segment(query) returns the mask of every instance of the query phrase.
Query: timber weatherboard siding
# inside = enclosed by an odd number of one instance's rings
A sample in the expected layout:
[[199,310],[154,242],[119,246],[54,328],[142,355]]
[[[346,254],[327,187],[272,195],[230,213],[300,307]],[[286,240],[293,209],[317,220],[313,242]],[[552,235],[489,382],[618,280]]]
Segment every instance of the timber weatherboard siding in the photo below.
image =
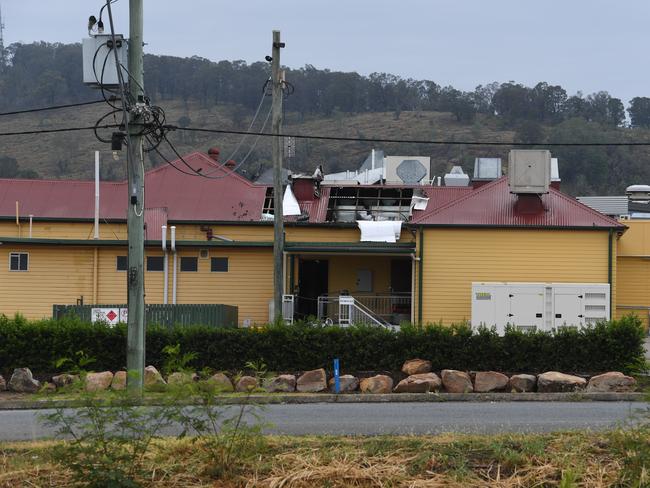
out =
[[[650,220],[630,220],[625,222],[629,229],[619,239],[617,265],[616,271],[618,287],[616,305],[616,317],[620,318],[633,313],[643,320],[645,327],[649,328],[650,290]],[[639,307],[637,309],[627,307]]]
[[[490,229],[438,229],[424,228],[422,319],[423,324],[441,321],[446,324],[457,323],[471,319],[471,282],[535,282],[608,283],[608,232],[581,231]],[[617,290],[613,285],[612,294]]]

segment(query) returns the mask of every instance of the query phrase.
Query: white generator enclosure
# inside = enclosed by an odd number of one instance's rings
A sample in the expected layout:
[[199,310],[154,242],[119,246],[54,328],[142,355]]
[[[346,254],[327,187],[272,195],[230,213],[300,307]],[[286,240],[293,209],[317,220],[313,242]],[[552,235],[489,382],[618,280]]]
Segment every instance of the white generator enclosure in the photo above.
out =
[[495,327],[499,334],[503,334],[507,325],[511,325],[521,330],[537,330],[548,331],[565,327],[584,327],[610,318],[610,284],[531,283],[489,283],[472,283],[472,327],[477,328],[481,326]]

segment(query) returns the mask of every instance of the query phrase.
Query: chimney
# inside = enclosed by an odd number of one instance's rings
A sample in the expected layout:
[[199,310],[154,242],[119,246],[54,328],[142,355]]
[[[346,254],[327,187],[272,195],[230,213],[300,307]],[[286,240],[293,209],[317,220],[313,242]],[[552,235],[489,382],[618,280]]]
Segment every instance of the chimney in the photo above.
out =
[[227,161],[226,162],[224,165],[227,169],[231,170],[231,171],[235,169],[236,165],[236,164],[235,160],[231,159]]
[[208,156],[215,161],[219,162],[220,149],[216,147],[211,147],[208,151]]

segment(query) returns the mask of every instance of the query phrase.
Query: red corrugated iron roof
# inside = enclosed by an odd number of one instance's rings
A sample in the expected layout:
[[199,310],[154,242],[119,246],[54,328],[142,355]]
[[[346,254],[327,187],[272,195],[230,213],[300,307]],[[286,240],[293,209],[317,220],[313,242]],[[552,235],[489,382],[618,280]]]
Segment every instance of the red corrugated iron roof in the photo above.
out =
[[413,224],[438,225],[524,227],[561,227],[612,228],[625,229],[624,225],[582,204],[573,198],[551,188],[548,193],[541,196],[541,210],[534,212],[522,211],[522,205],[517,205],[518,196],[510,193],[507,178],[504,177],[468,193],[462,197],[431,211],[428,210],[413,220]]
[[162,226],[167,224],[167,208],[162,207],[160,208],[149,208],[145,209],[144,219],[145,221],[145,240],[162,240]]
[[[210,179],[181,173],[168,164],[146,172],[145,206],[148,210],[145,217],[156,230],[148,239],[155,239],[163,222],[172,221],[260,221],[267,186],[254,184],[236,173],[232,173],[203,153],[195,152],[183,158],[192,167],[212,176],[225,176],[221,178]],[[603,215],[554,189],[540,198],[544,210],[534,213],[522,211],[515,195],[510,194],[506,177],[478,188],[421,186],[417,188],[429,199],[426,211],[413,211],[412,224],[435,225],[524,226],[539,227],[625,227],[616,221]],[[15,217],[15,201],[19,201],[19,215],[24,218],[31,214],[36,218],[67,219],[92,219],[94,215],[94,182],[67,180],[21,180],[0,179],[0,216]],[[127,197],[127,182],[102,182],[100,192],[100,219],[126,219]],[[309,223],[326,223],[331,186],[322,186],[320,199],[299,201],[301,210],[309,214]],[[175,164],[182,168],[182,163],[176,160]],[[297,218],[286,218],[293,222]]]
[[[92,219],[94,215],[94,181],[56,180],[36,180],[2,179],[0,183],[0,216],[16,216],[16,202],[18,202],[20,217],[26,217],[32,215],[37,218],[87,218]],[[126,185],[122,183],[105,182],[100,185],[100,217],[108,219],[126,218]]]
[[[183,174],[168,164],[147,172],[145,178],[145,207],[150,208],[168,208],[167,218],[171,221],[203,220],[208,221],[260,221],[266,187],[253,184],[238,174],[230,172],[204,154],[196,152],[184,158],[192,167],[212,176],[226,175],[224,178],[212,179]],[[94,181],[56,180],[25,180],[1,179],[0,184],[0,216],[15,216],[16,201],[19,201],[19,213],[22,218],[32,214],[36,218],[92,219],[94,215]],[[127,182],[101,182],[100,187],[100,217],[106,219],[125,219],[127,204]],[[176,166],[182,167],[182,163],[175,161]]]

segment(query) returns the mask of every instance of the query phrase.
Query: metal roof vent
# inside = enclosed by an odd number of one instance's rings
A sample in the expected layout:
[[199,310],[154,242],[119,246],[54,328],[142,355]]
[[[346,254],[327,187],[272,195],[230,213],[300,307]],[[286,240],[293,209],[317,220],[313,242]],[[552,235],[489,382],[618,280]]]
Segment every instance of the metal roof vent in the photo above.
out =
[[501,158],[475,158],[473,180],[494,180],[500,178],[502,175],[502,163]]
[[551,181],[553,182],[557,182],[561,181],[559,173],[559,165],[558,158],[551,158]]
[[635,201],[650,201],[650,185],[631,185],[626,188],[626,194],[630,200]]
[[468,175],[464,173],[461,166],[453,166],[450,172],[444,176],[445,186],[460,187],[464,187],[469,185],[470,180]]
[[541,194],[548,193],[551,179],[551,155],[549,150],[511,150],[509,154],[508,181],[510,192],[516,194]]

